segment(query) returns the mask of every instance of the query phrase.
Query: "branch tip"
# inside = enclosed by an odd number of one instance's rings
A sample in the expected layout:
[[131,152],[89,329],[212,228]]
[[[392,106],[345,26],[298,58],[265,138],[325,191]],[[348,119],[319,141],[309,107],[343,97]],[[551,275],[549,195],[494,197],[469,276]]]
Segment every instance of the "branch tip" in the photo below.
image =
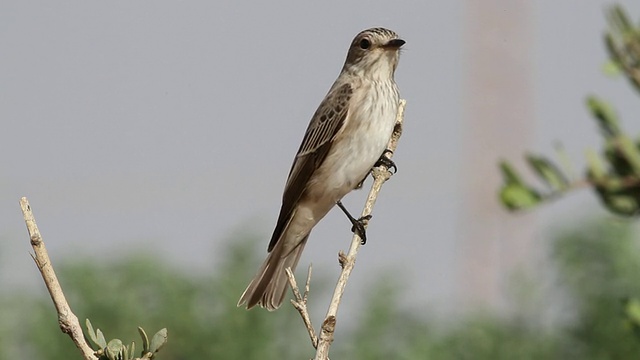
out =
[[26,197],[21,197],[20,203],[30,240],[34,253],[30,255],[33,259],[40,272],[57,311],[59,326],[62,332],[68,334],[77,347],[81,352],[85,360],[95,360],[96,357],[92,348],[87,344],[83,334],[81,326],[76,316],[72,311],[67,301],[56,275],[47,252],[45,245],[36,223],[32,210]]

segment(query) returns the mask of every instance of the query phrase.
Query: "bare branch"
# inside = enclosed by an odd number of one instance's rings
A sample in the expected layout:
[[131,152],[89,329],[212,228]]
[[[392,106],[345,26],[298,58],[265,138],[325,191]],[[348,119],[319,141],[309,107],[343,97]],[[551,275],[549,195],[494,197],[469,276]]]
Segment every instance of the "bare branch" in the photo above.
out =
[[96,360],[94,350],[86,343],[81,326],[76,315],[72,312],[59,283],[55,273],[28,201],[25,197],[21,197],[20,202],[24,218],[30,237],[30,241],[35,253],[32,256],[40,272],[57,311],[59,325],[63,333],[68,334],[81,352],[85,360]]
[[[341,251],[339,254],[339,260],[342,270],[337,284],[326,316],[323,322],[316,354],[315,360],[324,360],[328,359],[329,348],[332,342],[336,324],[336,318],[341,299],[343,295],[348,279],[355,264],[356,257],[361,244],[361,239],[355,232],[351,242],[349,251],[346,255]],[[379,193],[383,184],[391,177],[391,173],[384,164],[373,169],[373,174],[374,180],[362,213],[363,217],[371,214]],[[385,155],[390,160],[397,147],[398,141],[401,135],[406,101],[402,98],[399,104],[395,128],[387,148],[392,152],[386,152]]]
[[304,294],[301,294],[298,287],[293,273],[289,267],[285,269],[287,276],[295,298],[291,300],[292,305],[297,309],[300,314],[309,334],[313,347],[317,349],[318,345],[318,338],[313,327],[307,308],[307,301],[310,288],[310,282],[312,270],[312,266],[310,265],[308,270],[308,274]]

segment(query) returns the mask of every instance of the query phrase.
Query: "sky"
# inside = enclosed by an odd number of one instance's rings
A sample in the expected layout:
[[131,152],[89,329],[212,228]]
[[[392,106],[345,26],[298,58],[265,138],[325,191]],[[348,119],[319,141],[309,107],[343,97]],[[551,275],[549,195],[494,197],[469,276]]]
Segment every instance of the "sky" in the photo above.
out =
[[[464,143],[471,119],[465,108],[469,64],[468,1],[327,1],[317,2],[159,1],[3,2],[0,6],[0,111],[2,127],[0,134],[0,282],[17,286],[40,283],[29,253],[30,249],[18,201],[27,195],[53,261],[69,255],[103,259],[138,249],[164,255],[170,262],[195,271],[208,271],[233,234],[251,234],[265,239],[255,251],[264,254],[277,216],[284,182],[309,120],[341,69],[350,40],[361,30],[380,25],[394,30],[406,41],[396,76],[402,97],[408,100],[404,133],[394,159],[400,170],[383,188],[369,227],[367,245],[362,249],[351,282],[357,290],[382,272],[391,273],[407,284],[408,303],[427,303],[434,312],[444,311],[458,295],[455,273],[460,265],[461,208],[465,206],[464,178],[475,175],[466,172]],[[612,102],[632,134],[640,130],[632,115],[640,113],[639,99],[624,80],[606,77],[600,70],[607,57],[602,40],[605,1],[539,1],[530,3],[531,29],[530,44],[533,123],[530,141],[503,154],[488,153],[491,159],[506,158],[517,163],[526,149],[552,155],[554,142],[560,140],[578,169],[582,168],[584,148],[599,148],[600,139],[583,103],[587,94],[598,94]],[[336,251],[348,248],[350,223],[335,209],[314,229],[299,267],[313,263],[315,271],[337,279]],[[545,237],[558,222],[577,222],[583,214],[602,214],[596,199],[585,191],[531,213],[513,217],[534,217],[534,237]],[[344,202],[352,212],[359,213],[367,191],[347,195]],[[640,19],[640,2],[620,1],[636,19]],[[479,141],[499,142],[510,134],[502,133]],[[512,41],[495,27],[496,41]],[[504,114],[511,121],[519,121],[517,114]],[[508,7],[497,16],[510,16]],[[238,296],[247,284],[238,284]]]

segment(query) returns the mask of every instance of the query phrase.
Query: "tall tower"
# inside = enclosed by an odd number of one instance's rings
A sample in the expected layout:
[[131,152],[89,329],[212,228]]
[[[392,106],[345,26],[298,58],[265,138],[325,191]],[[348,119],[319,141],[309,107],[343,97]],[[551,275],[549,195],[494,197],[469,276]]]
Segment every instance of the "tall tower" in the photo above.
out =
[[463,305],[479,305],[492,310],[505,311],[505,291],[512,271],[531,263],[531,257],[535,252],[533,237],[534,219],[531,214],[515,216],[507,213],[500,205],[497,194],[501,181],[497,163],[502,158],[521,161],[523,152],[530,141],[534,129],[533,68],[533,35],[532,2],[507,0],[489,0],[485,1],[467,1],[465,9],[465,45],[464,123],[465,135],[460,174],[464,193],[458,226],[458,260],[457,293]]

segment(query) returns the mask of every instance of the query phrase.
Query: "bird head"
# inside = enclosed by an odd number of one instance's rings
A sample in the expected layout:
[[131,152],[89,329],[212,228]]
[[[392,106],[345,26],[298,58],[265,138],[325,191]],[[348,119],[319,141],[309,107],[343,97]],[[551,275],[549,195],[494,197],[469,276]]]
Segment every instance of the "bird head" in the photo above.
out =
[[376,78],[392,78],[398,63],[400,50],[401,46],[405,44],[404,40],[400,39],[396,33],[386,28],[372,28],[363,31],[356,35],[350,46],[345,63],[343,68],[343,72],[350,72],[360,76]]

